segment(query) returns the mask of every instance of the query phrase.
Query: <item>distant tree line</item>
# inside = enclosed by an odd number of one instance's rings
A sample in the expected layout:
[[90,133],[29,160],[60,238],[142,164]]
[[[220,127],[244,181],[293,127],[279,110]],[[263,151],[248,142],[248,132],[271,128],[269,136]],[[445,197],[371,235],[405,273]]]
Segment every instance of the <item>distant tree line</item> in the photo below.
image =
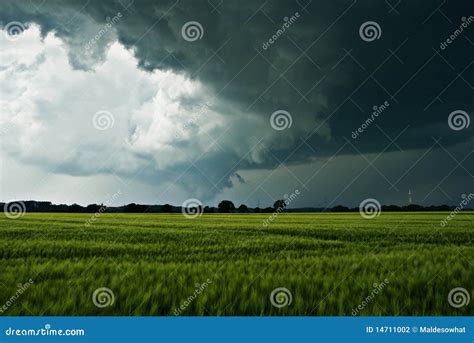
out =
[[[401,211],[406,212],[429,211],[450,211],[454,209],[454,206],[443,205],[433,206],[435,205],[428,206],[424,206],[413,204],[404,206],[390,205],[382,205],[381,208],[382,212],[399,212]],[[353,208],[349,208],[344,206],[339,205],[330,209],[331,212],[358,212],[359,208],[357,207]]]
[[[57,212],[80,213],[94,213],[98,212],[111,213],[181,213],[182,209],[181,206],[174,206],[169,204],[159,205],[149,205],[132,203],[122,206],[112,206],[108,207],[103,204],[91,204],[87,206],[83,206],[76,204],[69,205],[63,204],[56,204],[46,201],[22,201],[22,206],[26,212]],[[253,208],[247,206],[243,204],[236,208],[233,202],[229,200],[223,200],[215,207],[205,206],[199,210],[205,213],[271,213],[275,211],[296,212],[359,212],[359,207],[350,208],[340,205],[330,208],[315,208],[311,207],[297,208],[286,208],[286,204],[284,200],[276,200],[272,207],[261,208],[257,207]],[[387,205],[382,206],[382,212],[392,212],[407,211],[411,212],[422,211],[451,211],[456,207],[445,205],[427,207],[414,204],[405,206]],[[5,203],[0,203],[1,208],[5,209]]]

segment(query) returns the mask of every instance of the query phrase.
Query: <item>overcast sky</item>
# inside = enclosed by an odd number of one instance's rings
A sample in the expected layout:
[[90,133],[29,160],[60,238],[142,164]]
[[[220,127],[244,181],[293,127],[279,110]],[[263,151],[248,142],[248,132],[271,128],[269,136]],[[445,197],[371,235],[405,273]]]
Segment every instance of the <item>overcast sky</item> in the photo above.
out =
[[114,205],[136,203],[181,205],[186,199],[197,198],[207,205],[216,205],[222,199],[264,207],[298,189],[300,193],[289,207],[346,205],[355,206],[368,197],[386,204],[407,204],[410,189],[414,204],[459,204],[462,195],[473,192],[474,158],[473,154],[474,64],[474,10],[473,1],[276,1],[211,0],[147,1],[138,0],[96,1],[38,1],[4,0],[0,2],[0,112],[1,168],[0,201],[36,199],[64,203],[99,203],[114,198]]

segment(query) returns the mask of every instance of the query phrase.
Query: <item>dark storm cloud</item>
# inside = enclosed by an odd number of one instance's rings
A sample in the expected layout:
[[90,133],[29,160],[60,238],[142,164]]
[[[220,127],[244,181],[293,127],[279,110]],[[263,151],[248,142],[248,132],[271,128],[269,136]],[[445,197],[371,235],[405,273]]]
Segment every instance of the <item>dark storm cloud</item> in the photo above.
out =
[[[386,3],[342,1],[323,2],[257,1],[226,1],[219,3],[200,1],[124,1],[91,2],[71,1],[2,1],[1,21],[5,23],[14,20],[39,23],[45,32],[52,30],[67,41],[72,42],[87,34],[85,27],[93,21],[103,24],[118,11],[125,17],[116,26],[120,42],[134,50],[143,68],[151,70],[155,68],[181,70],[203,81],[223,98],[229,99],[233,105],[267,116],[277,109],[285,109],[292,113],[295,122],[304,121],[307,116],[328,119],[334,140],[349,135],[367,116],[373,106],[388,101],[392,107],[377,123],[396,133],[408,124],[414,129],[433,126],[437,123],[444,123],[451,109],[463,108],[472,111],[473,66],[467,68],[442,97],[444,104],[437,101],[425,109],[441,90],[471,62],[472,46],[468,40],[472,35],[472,30],[468,30],[444,51],[440,51],[440,45],[461,22],[461,17],[469,17],[474,11],[470,1],[451,2],[442,7],[443,13],[433,12],[439,4],[416,1],[401,3],[392,8]],[[382,28],[381,39],[370,43],[362,41],[359,36],[359,25],[368,20],[375,20]],[[183,24],[191,20],[199,21],[205,30],[203,38],[195,42],[187,42],[180,36]],[[288,18],[296,13],[300,15],[289,29],[264,51],[262,46]],[[453,142],[467,139],[468,131],[446,138]],[[407,146],[426,145],[423,141],[406,141]],[[79,47],[72,46],[72,55],[79,54]],[[76,57],[75,66],[81,68],[80,58]],[[330,114],[339,106],[339,110],[329,118]],[[97,46],[109,43],[104,39]],[[361,150],[371,149],[362,144]],[[362,113],[352,101],[361,107]],[[438,57],[434,49],[442,55]],[[428,64],[419,70],[429,60]]]
[[[115,26],[118,41],[133,50],[141,68],[150,71],[157,69],[170,69],[181,72],[201,81],[228,107],[221,112],[231,117],[246,113],[267,118],[276,110],[289,111],[293,122],[291,128],[277,133],[264,143],[268,153],[262,156],[259,163],[241,160],[238,168],[269,168],[281,163],[302,163],[321,156],[330,156],[343,147],[339,154],[354,154],[397,150],[397,145],[389,143],[399,134],[396,143],[404,150],[425,149],[433,145],[433,137],[443,139],[444,146],[469,144],[473,126],[456,132],[448,126],[448,115],[455,110],[465,110],[472,117],[474,105],[473,24],[443,50],[439,46],[462,24],[462,18],[469,18],[474,14],[472,1],[429,2],[423,1],[388,2],[380,1],[221,1],[120,1],[2,1],[0,19],[3,24],[13,20],[38,23],[44,32],[53,31],[70,45],[70,62],[77,68],[89,70],[102,59],[111,39],[100,39],[91,56],[84,56],[84,44],[96,32],[89,27],[104,24],[119,11],[124,17]],[[228,149],[196,162],[197,174],[223,187],[231,186],[232,167],[242,156]],[[202,39],[192,42],[183,39],[181,29],[187,21],[198,21],[205,30]],[[375,21],[381,26],[381,38],[367,43],[359,35],[359,28],[365,21]],[[234,145],[248,140],[245,123],[234,127],[230,136]],[[354,139],[352,134],[372,117],[375,105],[381,112]],[[293,22],[285,32],[270,44],[269,40],[291,17]],[[246,118],[236,118],[242,123]],[[190,185],[196,180],[190,177]]]

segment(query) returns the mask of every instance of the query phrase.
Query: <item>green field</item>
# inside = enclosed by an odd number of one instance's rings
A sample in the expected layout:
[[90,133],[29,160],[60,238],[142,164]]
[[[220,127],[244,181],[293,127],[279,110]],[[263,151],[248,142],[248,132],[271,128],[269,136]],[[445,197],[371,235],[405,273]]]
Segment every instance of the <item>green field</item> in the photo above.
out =
[[[0,307],[18,293],[19,285],[32,279],[33,283],[3,309],[3,315],[174,315],[176,309],[186,302],[181,315],[348,315],[373,292],[375,283],[379,286],[386,278],[389,282],[359,311],[358,315],[474,315],[473,303],[457,309],[448,304],[448,294],[454,287],[462,287],[472,292],[474,281],[473,212],[459,214],[443,228],[439,223],[449,213],[384,213],[373,219],[364,219],[357,213],[280,214],[267,228],[261,224],[268,214],[206,214],[190,220],[179,214],[103,214],[89,227],[83,226],[90,214],[28,213],[17,219],[9,219],[4,216],[0,219]],[[92,301],[93,292],[100,287],[108,287],[114,293],[114,304],[100,309]],[[272,306],[269,295],[278,287],[288,288],[292,295],[292,303],[282,308]],[[209,278],[207,285],[191,301],[185,302]]]

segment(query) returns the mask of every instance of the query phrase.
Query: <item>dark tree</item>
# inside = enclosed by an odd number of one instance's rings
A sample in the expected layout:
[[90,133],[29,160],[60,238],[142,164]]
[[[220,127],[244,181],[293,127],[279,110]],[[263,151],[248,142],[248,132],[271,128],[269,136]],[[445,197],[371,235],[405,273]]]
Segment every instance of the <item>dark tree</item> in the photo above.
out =
[[[19,201],[13,202],[25,208],[26,212],[38,212],[87,213],[103,212],[112,213],[177,213],[181,212],[181,208],[167,204],[163,205],[144,205],[132,203],[125,206],[110,207],[103,204],[90,204],[85,207],[75,204],[70,205],[62,204],[53,204],[50,202],[44,201],[24,200],[22,205]],[[455,209],[455,206],[441,205],[426,207],[414,204],[405,206],[387,205],[382,205],[382,212],[413,211],[451,211]],[[281,212],[282,208],[286,210],[283,200],[279,200],[274,203],[274,208],[269,207],[262,209],[257,206],[255,209],[249,208],[244,204],[240,205],[237,211],[241,213],[262,213]],[[319,212],[323,211],[340,212],[360,212],[358,207],[349,208],[345,206],[339,205],[330,209],[314,208],[309,207],[305,208],[291,209],[291,212]],[[224,200],[219,204],[219,208],[206,206],[203,210],[200,206],[199,211],[204,210],[204,213],[223,213],[236,212],[234,205],[230,200]],[[5,209],[5,203],[0,202],[0,209]],[[462,210],[474,210],[466,207]]]
[[407,211],[423,211],[424,209],[424,207],[416,204],[411,204],[405,207]]
[[81,212],[83,212],[84,208],[81,206],[75,203],[70,206],[69,207],[69,211],[72,212],[76,213]]
[[385,212],[392,212],[401,211],[401,208],[399,206],[395,205],[389,205],[387,206],[382,206],[382,211]]
[[86,207],[85,212],[93,213],[98,212],[101,207],[100,205],[96,204],[90,204]]
[[248,212],[248,208],[245,204],[241,204],[238,209],[239,212],[242,213],[246,213]]
[[124,212],[127,213],[142,213],[146,211],[148,207],[149,206],[132,203],[130,203],[124,207]]
[[235,207],[232,201],[226,200],[224,200],[219,203],[218,208],[220,213],[230,213],[234,211],[235,209]]
[[164,213],[171,213],[172,211],[172,206],[170,204],[166,204],[162,206],[162,209]]
[[277,200],[273,205],[273,207],[275,210],[280,209],[284,209],[286,206],[286,204],[284,200]]
[[336,206],[331,209],[331,212],[348,212],[349,210],[349,208],[345,206],[339,205]]

